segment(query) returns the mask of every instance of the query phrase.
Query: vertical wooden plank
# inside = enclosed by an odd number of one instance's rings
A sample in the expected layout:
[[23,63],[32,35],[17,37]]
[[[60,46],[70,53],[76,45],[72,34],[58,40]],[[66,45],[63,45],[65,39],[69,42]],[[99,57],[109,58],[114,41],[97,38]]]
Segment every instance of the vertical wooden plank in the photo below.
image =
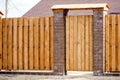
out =
[[45,21],[44,17],[41,17],[40,20],[40,70],[44,70],[45,68],[45,54],[44,56],[45,52],[45,47],[44,49],[45,45],[45,28],[44,23],[45,25]]
[[23,68],[23,18],[18,18],[18,62],[19,70],[22,70]]
[[69,16],[70,18],[70,70],[73,70],[74,68],[74,42],[73,44],[74,40],[74,17],[73,16]]
[[33,56],[33,50],[34,52],[33,47],[33,18],[29,18],[29,69],[32,70],[33,70],[33,59],[34,61]]
[[81,71],[82,69],[82,64],[81,66],[82,62],[81,58],[82,58],[81,54],[82,50],[82,45],[81,47],[82,42],[81,39],[82,41],[81,35],[82,37],[82,32],[81,23],[82,21],[81,16],[78,16],[78,33],[77,31],[78,35],[78,71]]
[[39,69],[39,27],[38,22],[39,18],[34,18],[34,69],[37,70]]
[[13,21],[13,69],[16,70],[17,70],[17,68],[18,64],[17,66],[18,62],[17,59],[18,61],[18,56],[17,51],[18,53],[17,49],[18,45],[17,42],[18,38],[17,40],[18,35],[17,37],[17,30],[18,30],[17,26],[18,28],[17,23],[17,18],[14,18]]
[[6,70],[7,68],[7,19],[5,17],[2,22],[3,22],[3,69]]
[[78,57],[78,50],[77,52],[78,48],[77,45],[78,47],[78,41],[77,43],[78,35],[77,34],[78,30],[77,32],[78,28],[78,26],[77,22],[78,24],[77,20],[77,16],[74,16],[74,70],[77,71],[78,69],[78,64],[77,66],[78,60],[76,59],[78,59],[77,55]]
[[50,32],[50,40],[49,38],[50,42],[50,64],[51,70],[53,70],[54,62],[53,61],[54,59],[53,54],[54,56],[53,49],[53,42],[54,44],[53,39],[53,17],[50,17],[50,30],[49,28]]
[[110,28],[109,23],[110,25],[109,20],[109,16],[107,14],[106,18],[105,22],[106,21],[105,25],[106,23],[106,30],[105,28],[106,32],[106,71],[108,71],[109,73],[110,69],[110,49],[109,45],[110,47],[109,38],[110,37],[109,30],[109,26]]
[[49,17],[46,17],[45,20],[45,62],[46,70],[49,70],[50,66],[49,65]]
[[24,18],[24,70],[27,70],[28,68],[28,18]]
[[117,72],[118,70],[118,58],[119,60],[118,53],[119,55],[118,50],[118,16],[116,14],[115,19],[115,40],[116,38],[115,46],[116,50],[115,57],[116,66],[115,64],[116,70]]
[[66,19],[66,69],[69,70],[70,70],[69,66],[70,68],[70,27],[69,23],[70,25],[69,20],[69,16],[67,16]]
[[116,16],[114,14],[112,17],[112,55],[111,53],[112,59],[112,71],[115,71],[116,69],[116,45],[115,47],[116,43],[116,26],[115,28],[116,21],[115,23],[116,19],[115,20]]
[[3,47],[2,46],[3,38],[2,34],[3,30],[1,29],[3,29],[2,22],[2,18],[0,18],[0,71],[2,68],[2,57],[3,59],[2,54],[3,56],[2,51]]
[[85,19],[83,15],[81,18],[82,22],[81,23],[81,27],[82,33],[81,31],[82,37],[81,35],[82,41],[81,39],[82,43],[81,41],[82,49],[81,55],[82,54],[81,56],[83,57],[81,57],[82,59],[82,65],[81,63],[82,67],[82,71],[85,70],[85,28],[84,24],[86,23],[84,23]]
[[12,58],[13,60],[12,56],[13,58],[13,47],[12,49],[13,44],[12,46],[13,42],[12,44],[13,40],[12,41],[13,37],[13,32],[12,34],[13,30],[13,27],[12,22],[13,24],[12,20],[14,19],[11,18],[7,20],[9,21],[8,24],[8,69],[11,70],[12,70],[12,65],[13,67],[12,62],[13,64]]
[[85,16],[85,34],[86,32],[85,37],[86,37],[85,42],[85,70],[88,71],[89,71],[89,66],[90,68],[89,62],[90,58],[89,60],[90,56],[89,58],[90,54],[89,56],[90,49],[89,48],[90,44],[89,46],[90,41],[89,43],[90,38],[88,37],[90,37],[89,32],[90,28],[89,30],[89,16]]
[[118,24],[117,22],[118,26],[118,71],[120,71],[120,22],[119,24],[120,20],[120,15],[116,16],[118,17]]
[[109,53],[110,51],[109,56],[110,60],[109,64],[110,66],[109,70],[112,71],[112,16],[109,15],[109,36],[110,34],[109,39]]
[[90,51],[89,50],[90,55],[89,57],[90,57],[89,63],[90,61],[90,71],[94,70],[93,69],[93,16],[92,15],[88,18],[90,18],[89,21],[90,19],[89,24],[90,29],[89,30],[90,34],[89,32],[90,38],[90,47],[89,45]]

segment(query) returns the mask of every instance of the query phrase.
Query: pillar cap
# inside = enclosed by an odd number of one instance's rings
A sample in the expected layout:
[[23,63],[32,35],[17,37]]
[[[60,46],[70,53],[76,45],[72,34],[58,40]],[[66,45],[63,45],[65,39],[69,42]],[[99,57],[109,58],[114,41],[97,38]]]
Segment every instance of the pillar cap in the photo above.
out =
[[66,9],[71,10],[109,10],[110,6],[106,3],[97,3],[99,4],[95,3],[97,4],[69,4],[57,5],[53,5],[51,9],[54,10]]

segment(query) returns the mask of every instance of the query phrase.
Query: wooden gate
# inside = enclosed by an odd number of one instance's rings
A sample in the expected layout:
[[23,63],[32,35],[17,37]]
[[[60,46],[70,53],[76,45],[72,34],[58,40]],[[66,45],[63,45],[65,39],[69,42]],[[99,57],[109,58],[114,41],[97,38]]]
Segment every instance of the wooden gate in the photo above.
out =
[[120,15],[107,15],[106,18],[106,72],[120,72]]
[[92,43],[93,37],[93,16],[89,15],[87,16],[67,16],[66,21],[66,58],[67,56],[66,61],[66,66],[67,70],[72,71],[92,71],[93,69],[93,41]]
[[4,18],[0,19],[0,70],[52,70],[53,68],[53,18],[51,17],[43,17],[39,18]]

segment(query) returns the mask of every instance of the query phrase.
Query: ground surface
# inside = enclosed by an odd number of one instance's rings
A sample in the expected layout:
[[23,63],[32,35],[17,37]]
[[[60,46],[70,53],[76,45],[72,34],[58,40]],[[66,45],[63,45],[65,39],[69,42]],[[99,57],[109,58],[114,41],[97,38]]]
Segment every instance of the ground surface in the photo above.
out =
[[105,77],[101,76],[101,77],[92,76],[92,73],[88,72],[89,73],[75,72],[69,72],[67,76],[48,76],[34,75],[17,75],[19,74],[13,75],[0,75],[0,80],[120,80],[120,77],[119,76],[115,77],[111,76],[107,77],[103,76]]

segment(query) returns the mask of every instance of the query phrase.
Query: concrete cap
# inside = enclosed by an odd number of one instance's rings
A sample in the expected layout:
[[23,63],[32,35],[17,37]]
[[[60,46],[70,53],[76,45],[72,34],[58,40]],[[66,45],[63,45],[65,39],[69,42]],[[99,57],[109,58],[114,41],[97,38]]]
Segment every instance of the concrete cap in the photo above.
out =
[[55,10],[65,9],[72,10],[109,10],[110,6],[106,3],[101,3],[97,4],[70,4],[56,5],[52,6],[52,8],[50,9]]

